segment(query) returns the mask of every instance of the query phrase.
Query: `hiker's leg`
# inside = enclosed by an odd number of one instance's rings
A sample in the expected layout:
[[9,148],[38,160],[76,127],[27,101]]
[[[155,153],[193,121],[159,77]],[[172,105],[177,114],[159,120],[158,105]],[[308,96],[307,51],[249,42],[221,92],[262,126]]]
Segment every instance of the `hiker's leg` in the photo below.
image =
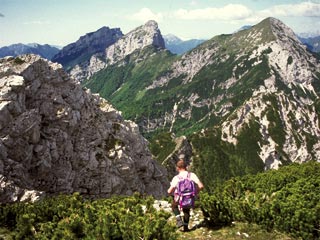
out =
[[190,218],[190,208],[185,208],[183,209],[184,217],[183,216],[184,224],[184,230],[187,231],[188,229],[189,222]]
[[179,204],[178,203],[174,201],[174,200],[173,198],[171,205],[172,210],[175,216],[180,215],[179,206]]
[[176,218],[176,223],[178,228],[179,228],[184,225],[183,221],[182,220],[179,209],[179,205],[178,203],[174,201],[174,198],[171,205],[172,209],[172,210]]

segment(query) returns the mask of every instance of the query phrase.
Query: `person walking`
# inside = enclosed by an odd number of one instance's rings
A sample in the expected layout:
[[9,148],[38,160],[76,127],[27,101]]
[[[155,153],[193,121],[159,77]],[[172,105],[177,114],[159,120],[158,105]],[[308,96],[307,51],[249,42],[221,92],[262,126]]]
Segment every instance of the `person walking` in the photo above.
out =
[[[170,182],[170,186],[167,190],[168,194],[174,194],[173,200],[172,203],[172,210],[175,216],[176,216],[177,226],[179,228],[183,226],[183,231],[189,231],[188,225],[189,225],[190,214],[190,210],[193,206],[182,207],[182,204],[178,202],[181,200],[181,197],[178,191],[179,191],[178,186],[179,188],[179,182],[185,180],[185,179],[189,179],[194,182],[196,186],[196,190],[195,194],[196,194],[201,190],[205,187],[204,186],[195,173],[187,171],[187,166],[183,158],[180,158],[176,164],[176,169],[178,173],[177,175],[173,177],[172,181]],[[181,210],[183,213],[183,218],[181,217],[180,212]]]

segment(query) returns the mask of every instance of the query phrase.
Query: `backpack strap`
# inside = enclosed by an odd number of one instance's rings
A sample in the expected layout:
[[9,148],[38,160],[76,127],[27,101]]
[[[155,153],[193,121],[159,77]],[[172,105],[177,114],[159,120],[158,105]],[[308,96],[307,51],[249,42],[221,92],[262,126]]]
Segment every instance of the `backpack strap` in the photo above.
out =
[[188,170],[187,179],[190,179],[191,178],[191,174]]

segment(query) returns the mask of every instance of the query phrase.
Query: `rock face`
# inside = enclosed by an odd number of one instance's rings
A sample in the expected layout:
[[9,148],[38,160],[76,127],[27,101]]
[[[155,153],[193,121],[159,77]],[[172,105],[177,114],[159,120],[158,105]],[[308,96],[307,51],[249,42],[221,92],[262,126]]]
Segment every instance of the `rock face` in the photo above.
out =
[[102,52],[92,55],[89,61],[85,61],[81,62],[73,67],[70,71],[70,73],[73,77],[81,82],[86,79],[90,77],[95,73],[101,70],[106,67],[122,60],[127,56],[137,50],[140,50],[147,46],[153,45],[158,48],[163,49],[165,48],[164,40],[158,27],[158,24],[154,21],[148,21],[146,24],[135,29],[125,35],[113,44],[109,46]]
[[139,133],[137,125],[132,122],[123,120],[119,112],[97,95],[92,94],[84,89],[65,73],[60,64],[55,64],[34,55],[25,55],[18,58],[5,58],[0,60],[0,193],[2,202],[19,200],[27,193],[26,189],[40,191],[48,193],[71,193],[76,191],[92,197],[108,197],[114,194],[129,195],[136,191],[153,195],[157,197],[164,195],[168,185],[166,173],[152,158],[147,146],[147,142]]
[[170,180],[177,174],[176,168],[176,164],[179,159],[182,158],[184,159],[188,166],[188,169],[191,170],[192,166],[192,146],[185,136],[184,136],[179,137],[174,139],[175,144],[175,148],[163,161],[161,165],[165,167],[167,167],[166,168],[168,172],[168,176]]
[[141,26],[130,32],[123,37],[114,44],[106,49],[106,59],[109,60],[109,64],[112,64],[122,59],[126,56],[130,54],[135,50],[144,48],[145,46],[152,45],[164,49],[165,45],[164,40],[158,28],[158,24],[154,21],[148,21],[145,25]]
[[91,55],[102,52],[109,46],[116,42],[120,38],[124,35],[119,28],[115,28],[111,29],[108,27],[103,27],[95,32],[89,33],[79,38],[79,40],[66,46],[58,53],[52,58],[52,61],[55,62],[61,63],[66,69],[71,68],[80,62],[86,61],[90,59]]

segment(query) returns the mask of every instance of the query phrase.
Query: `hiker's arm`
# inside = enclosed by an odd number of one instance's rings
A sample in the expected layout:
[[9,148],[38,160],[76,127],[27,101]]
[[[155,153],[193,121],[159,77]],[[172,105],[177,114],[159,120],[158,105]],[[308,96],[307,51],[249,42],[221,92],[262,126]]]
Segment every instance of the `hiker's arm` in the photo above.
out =
[[175,188],[171,186],[170,186],[168,190],[167,189],[168,194],[174,193],[173,192]]
[[204,187],[204,186],[200,180],[197,185],[198,185],[198,191],[200,192]]
[[201,182],[197,176],[198,175],[196,175],[193,173],[191,173],[191,179],[196,183],[198,192],[200,192],[204,187],[203,183]]
[[178,181],[179,181],[177,177],[175,176],[170,183],[170,186],[167,191],[168,194],[172,194],[174,192],[176,185],[177,187]]

